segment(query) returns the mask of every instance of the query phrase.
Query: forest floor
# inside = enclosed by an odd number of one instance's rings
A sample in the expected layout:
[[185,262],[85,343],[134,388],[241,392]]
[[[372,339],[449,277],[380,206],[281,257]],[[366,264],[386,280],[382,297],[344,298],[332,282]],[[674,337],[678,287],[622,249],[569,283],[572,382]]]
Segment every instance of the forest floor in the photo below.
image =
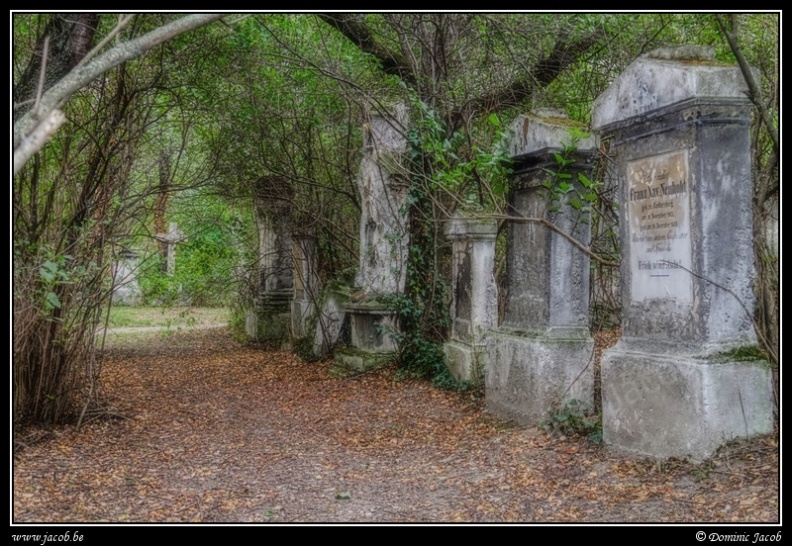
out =
[[25,430],[15,436],[13,479],[13,522],[670,522],[777,522],[779,517],[779,454],[777,434],[730,444],[706,462],[629,458],[579,436],[552,436],[539,429],[520,429],[486,414],[480,395],[439,390],[426,381],[401,379],[393,368],[342,379],[329,374],[330,362],[305,363],[291,353],[236,343],[225,329],[201,329],[145,338],[145,343],[121,344],[107,350],[103,372],[103,397],[116,417],[90,420],[79,431],[73,426]]

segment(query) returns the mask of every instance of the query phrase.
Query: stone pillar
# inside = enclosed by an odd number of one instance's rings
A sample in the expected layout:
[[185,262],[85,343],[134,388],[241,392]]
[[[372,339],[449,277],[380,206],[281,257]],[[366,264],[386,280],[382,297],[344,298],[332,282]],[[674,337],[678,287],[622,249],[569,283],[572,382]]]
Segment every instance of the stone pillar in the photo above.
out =
[[771,377],[765,362],[741,360],[733,350],[756,344],[751,317],[754,306],[753,284],[755,275],[752,234],[750,126],[752,106],[746,97],[747,87],[739,68],[716,62],[711,48],[689,46],[656,50],[636,59],[595,102],[591,123],[602,136],[610,139],[620,186],[621,211],[623,338],[602,356],[603,437],[608,444],[643,455],[705,458],[731,438],[772,431]]
[[446,227],[446,236],[453,241],[453,267],[451,316],[453,321],[451,340],[444,345],[446,363],[451,373],[457,380],[472,383],[481,383],[486,365],[485,334],[497,324],[497,288],[494,276],[495,241],[497,234],[497,221],[477,219],[455,215]]
[[[505,316],[502,325],[491,332],[487,341],[488,360],[485,383],[487,410],[523,425],[538,425],[547,419],[550,411],[574,400],[590,407],[593,403],[594,381],[593,342],[589,332],[589,257],[560,234],[538,223],[512,220],[508,226]],[[515,136],[510,149],[516,163],[509,200],[510,214],[520,217],[544,218],[584,245],[589,245],[590,226],[584,213],[565,202],[552,202],[551,195],[544,185],[554,180],[547,170],[559,171],[555,157],[571,139],[569,131],[574,125],[564,113],[553,110],[543,110],[518,118],[514,125]],[[558,180],[576,188],[568,196],[584,191],[577,174],[589,174],[596,147],[593,137],[579,141],[568,159],[573,160],[561,173],[571,177]]]
[[349,302],[345,305],[351,328],[351,348],[336,351],[335,362],[341,367],[358,371],[374,367],[392,359],[399,347],[390,332],[397,328],[397,318],[382,301],[389,296],[404,292],[409,240],[406,212],[408,191],[399,170],[407,144],[404,135],[406,120],[406,108],[398,106],[391,117],[372,116],[366,129],[363,157],[358,178],[361,201],[360,240],[360,263],[356,278],[356,285]]
[[319,300],[319,280],[317,267],[316,246],[316,240],[314,236],[299,235],[294,238],[293,256],[294,262],[294,296],[292,302],[292,309],[291,320],[292,336],[296,339],[304,338],[308,336],[313,340],[314,333],[311,326],[315,326],[317,311],[316,305]]
[[274,177],[263,177],[257,181],[254,195],[259,241],[258,282],[256,308],[248,312],[246,323],[246,334],[253,339],[268,341],[286,341],[289,337],[289,329],[291,322],[291,301],[294,290],[294,267],[292,253],[291,221],[289,216],[290,196],[288,184]]

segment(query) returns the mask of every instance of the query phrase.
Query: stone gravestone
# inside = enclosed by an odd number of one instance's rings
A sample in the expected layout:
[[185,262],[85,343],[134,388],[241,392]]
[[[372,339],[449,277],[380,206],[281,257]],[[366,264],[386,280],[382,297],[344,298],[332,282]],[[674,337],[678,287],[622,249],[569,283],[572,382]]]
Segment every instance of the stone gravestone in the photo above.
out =
[[168,233],[158,233],[155,237],[157,240],[165,243],[167,251],[166,268],[167,275],[172,276],[175,271],[176,245],[179,243],[188,241],[186,235],[180,230],[175,222],[169,222]]
[[135,306],[140,304],[141,300],[141,294],[138,282],[137,275],[139,264],[139,257],[136,252],[129,250],[125,250],[120,253],[118,258],[115,263],[113,273],[113,284],[112,303],[117,304]]
[[336,351],[335,363],[344,368],[363,371],[391,360],[398,348],[396,340],[391,334],[397,327],[396,315],[386,307],[384,300],[389,296],[403,292],[406,279],[405,265],[407,260],[409,239],[406,214],[407,188],[400,173],[402,156],[406,150],[405,126],[406,122],[406,107],[398,106],[391,117],[373,115],[366,129],[363,157],[358,178],[361,201],[360,240],[360,263],[356,278],[356,286],[349,303],[345,305],[351,328],[351,348]]
[[246,334],[253,339],[269,341],[288,341],[291,321],[291,303],[294,286],[293,246],[289,213],[291,198],[291,189],[288,182],[274,177],[262,177],[256,183],[254,194],[259,243],[259,255],[257,267],[257,283],[256,308],[248,311],[246,319]]
[[[487,344],[488,359],[485,381],[486,404],[489,411],[523,425],[538,425],[545,421],[553,409],[560,409],[573,400],[584,406],[592,406],[594,389],[593,341],[589,332],[589,257],[560,234],[540,224],[511,220],[508,225],[505,314],[502,324],[488,335]],[[586,246],[590,236],[590,226],[584,214],[566,203],[553,203],[545,184],[554,180],[547,170],[559,171],[554,154],[562,151],[563,144],[571,141],[569,129],[575,125],[564,113],[554,110],[541,110],[516,119],[513,127],[515,135],[510,149],[515,165],[509,201],[510,214],[520,217],[544,218]],[[590,174],[592,158],[596,150],[593,136],[579,141],[569,157],[573,162],[562,172],[571,176],[562,180],[582,190],[577,173]]]
[[611,154],[616,156],[621,200],[622,282],[623,332],[620,342],[602,356],[603,437],[606,443],[640,454],[661,457],[709,457],[725,440],[772,431],[771,378],[765,363],[740,361],[732,350],[756,344],[751,315],[753,309],[754,258],[752,237],[750,121],[752,108],[740,68],[715,62],[711,48],[691,46],[656,50],[636,59],[594,103],[592,126],[603,136],[611,139]]
[[314,237],[306,235],[295,235],[294,240],[293,256],[294,262],[294,294],[292,302],[291,326],[293,338],[298,339],[314,335],[310,329],[311,323],[315,321],[317,304],[319,300],[319,280],[317,268],[316,247],[316,241]]
[[497,288],[494,275],[495,241],[498,229],[496,220],[472,219],[456,214],[446,226],[446,236],[453,241],[452,303],[451,312],[453,323],[451,340],[443,345],[447,365],[452,375],[459,381],[477,383],[481,381],[486,365],[485,334],[497,324]]

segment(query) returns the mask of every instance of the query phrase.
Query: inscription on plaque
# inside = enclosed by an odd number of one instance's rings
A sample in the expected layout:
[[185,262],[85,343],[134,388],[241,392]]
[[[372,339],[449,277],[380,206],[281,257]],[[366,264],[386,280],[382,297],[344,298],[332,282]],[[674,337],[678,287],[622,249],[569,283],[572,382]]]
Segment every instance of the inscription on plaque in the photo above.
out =
[[632,300],[638,302],[650,299],[673,299],[680,303],[692,303],[692,277],[688,271],[692,268],[692,258],[690,234],[690,209],[687,150],[680,150],[627,162],[629,237],[632,279],[631,287]]

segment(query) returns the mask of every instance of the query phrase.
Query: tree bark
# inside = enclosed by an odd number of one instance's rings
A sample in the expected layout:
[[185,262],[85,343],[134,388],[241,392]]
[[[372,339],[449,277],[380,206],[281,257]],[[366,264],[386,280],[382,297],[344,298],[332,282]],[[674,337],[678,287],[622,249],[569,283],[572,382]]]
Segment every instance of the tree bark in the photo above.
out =
[[33,107],[14,124],[14,148],[17,148],[25,137],[38,126],[40,119],[47,117],[51,111],[67,100],[71,95],[103,73],[124,62],[141,56],[154,47],[180,34],[205,25],[222,18],[227,14],[198,14],[186,16],[162,26],[142,36],[116,46],[85,64],[71,71],[43,94],[41,98],[38,117]]
[[[99,21],[99,14],[93,13],[82,14],[58,13],[53,14],[36,46],[35,50],[22,76],[13,89],[13,100],[15,105],[34,99],[38,85],[42,62],[43,47],[45,38],[49,37],[49,44],[43,89],[48,89],[70,72],[89,51],[94,40]],[[21,108],[14,113],[14,120],[18,119],[27,109]]]

